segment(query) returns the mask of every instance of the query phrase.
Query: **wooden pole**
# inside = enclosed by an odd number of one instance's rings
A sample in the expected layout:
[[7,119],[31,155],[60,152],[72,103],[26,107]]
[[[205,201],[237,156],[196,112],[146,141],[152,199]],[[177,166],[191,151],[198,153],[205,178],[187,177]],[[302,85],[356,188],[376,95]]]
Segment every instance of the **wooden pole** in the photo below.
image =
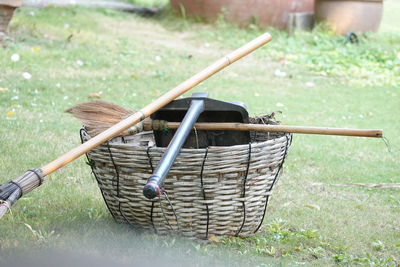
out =
[[125,119],[79,146],[66,153],[55,160],[49,163],[41,168],[44,176],[49,174],[66,165],[92,149],[112,138],[116,136],[120,133],[141,121],[176,98],[229,65],[250,53],[273,39],[269,33],[265,33],[252,41],[217,61],[205,69],[166,93],[158,99],[144,107],[144,108]]
[[[330,135],[346,136],[363,137],[368,137],[379,138],[383,137],[383,131],[379,129],[362,129],[340,128],[320,127],[298,126],[276,125],[253,124],[233,123],[196,123],[193,127],[197,130],[225,130],[248,131],[271,132],[297,133],[302,134]],[[145,130],[153,130],[152,124],[157,131],[159,125],[165,125],[162,123],[159,124],[157,120],[144,125]],[[168,129],[177,129],[181,123],[177,122],[168,122],[165,124]]]

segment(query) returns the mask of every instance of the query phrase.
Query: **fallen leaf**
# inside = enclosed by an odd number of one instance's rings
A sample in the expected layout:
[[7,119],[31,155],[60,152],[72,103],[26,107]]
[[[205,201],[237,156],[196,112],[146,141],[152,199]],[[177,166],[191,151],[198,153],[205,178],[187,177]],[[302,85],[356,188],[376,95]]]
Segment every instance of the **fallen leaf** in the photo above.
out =
[[286,62],[286,58],[282,57],[280,57],[280,59],[279,57],[277,61],[280,63],[281,63],[285,64]]
[[220,242],[219,238],[214,235],[212,235],[207,239],[210,241],[215,243],[219,243]]
[[320,210],[320,206],[319,206],[315,204],[307,204],[306,207],[312,209],[319,211]]
[[11,117],[15,115],[15,112],[13,111],[8,111],[7,113],[7,117]]
[[41,47],[39,46],[34,46],[30,49],[34,52],[37,52],[41,50]]
[[9,89],[7,88],[1,88],[0,86],[0,93],[4,93],[9,91]]
[[153,95],[157,96],[160,95],[160,91],[156,89],[151,91]]
[[101,94],[97,93],[90,93],[89,96],[91,98],[101,98]]

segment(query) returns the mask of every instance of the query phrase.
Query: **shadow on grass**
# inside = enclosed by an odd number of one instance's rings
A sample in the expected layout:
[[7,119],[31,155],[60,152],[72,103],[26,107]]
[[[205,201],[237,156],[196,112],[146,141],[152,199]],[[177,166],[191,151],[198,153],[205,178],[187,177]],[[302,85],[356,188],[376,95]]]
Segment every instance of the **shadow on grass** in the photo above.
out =
[[237,266],[267,264],[272,266],[281,264],[281,260],[265,257],[253,257],[239,255],[236,250],[205,242],[197,241],[175,236],[160,236],[147,231],[136,229],[129,225],[117,223],[110,217],[93,220],[82,216],[52,231],[30,229],[29,237],[24,240],[24,245],[1,251],[0,266],[88,266],[92,265],[99,266],[191,266]]

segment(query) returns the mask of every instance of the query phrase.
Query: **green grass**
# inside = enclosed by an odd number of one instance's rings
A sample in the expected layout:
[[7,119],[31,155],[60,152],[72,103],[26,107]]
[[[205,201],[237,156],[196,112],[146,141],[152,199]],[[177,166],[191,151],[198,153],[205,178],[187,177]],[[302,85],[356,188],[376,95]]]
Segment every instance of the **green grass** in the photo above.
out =
[[127,0],[125,1],[139,6],[164,6],[168,5],[169,0]]
[[[118,261],[132,262],[146,255],[150,258],[160,250],[165,262],[183,263],[205,265],[304,265],[394,265],[400,261],[400,199],[398,191],[387,189],[373,189],[353,187],[336,187],[328,184],[363,183],[399,183],[400,145],[398,112],[400,104],[400,55],[396,46],[400,39],[400,34],[389,27],[395,24],[393,14],[400,9],[395,1],[385,1],[390,16],[385,17],[382,33],[365,35],[358,46],[347,44],[343,38],[332,35],[321,27],[310,33],[288,34],[271,29],[274,39],[272,43],[208,80],[192,91],[208,91],[213,98],[245,102],[254,116],[281,110],[279,118],[284,124],[341,127],[382,128],[392,147],[392,153],[388,153],[384,143],[378,139],[300,135],[296,135],[281,177],[269,206],[263,227],[254,237],[244,239],[227,237],[212,245],[203,245],[174,237],[160,237],[146,233],[139,233],[112,222],[88,167],[82,158],[51,175],[43,186],[21,199],[0,223],[0,261],[12,256],[16,250],[56,248],[107,256]],[[246,29],[238,29],[221,21],[213,25],[199,24],[165,14],[152,20],[107,10],[45,8],[40,10],[20,9],[14,18],[10,29],[15,39],[0,50],[0,101],[0,181],[4,182],[33,167],[39,167],[79,144],[79,122],[62,112],[67,108],[90,99],[88,94],[99,93],[103,99],[133,109],[138,109],[231,50],[255,37],[263,31],[254,25]],[[18,63],[10,60],[12,54],[20,54]],[[33,75],[29,81],[22,77],[25,71]],[[277,69],[287,74],[284,78],[274,74]]]

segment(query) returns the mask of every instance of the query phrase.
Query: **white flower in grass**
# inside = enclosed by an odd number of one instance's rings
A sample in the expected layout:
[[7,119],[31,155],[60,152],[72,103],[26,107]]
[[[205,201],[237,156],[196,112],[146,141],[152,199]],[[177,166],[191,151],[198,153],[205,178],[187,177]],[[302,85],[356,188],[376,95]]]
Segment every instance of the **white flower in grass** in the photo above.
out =
[[281,69],[276,69],[274,73],[275,76],[280,77],[286,77],[287,75],[287,73],[283,71],[279,70]]
[[281,103],[276,103],[276,106],[279,107],[283,107],[285,105]]
[[83,67],[84,63],[82,60],[78,60],[77,59],[76,64],[81,67],[82,65]]
[[313,87],[316,85],[312,82],[307,82],[304,84],[308,87]]
[[25,71],[22,75],[26,80],[30,80],[32,77],[32,75],[30,73],[26,72]]
[[18,54],[13,54],[11,57],[11,61],[16,62],[18,62],[20,59],[20,55]]

